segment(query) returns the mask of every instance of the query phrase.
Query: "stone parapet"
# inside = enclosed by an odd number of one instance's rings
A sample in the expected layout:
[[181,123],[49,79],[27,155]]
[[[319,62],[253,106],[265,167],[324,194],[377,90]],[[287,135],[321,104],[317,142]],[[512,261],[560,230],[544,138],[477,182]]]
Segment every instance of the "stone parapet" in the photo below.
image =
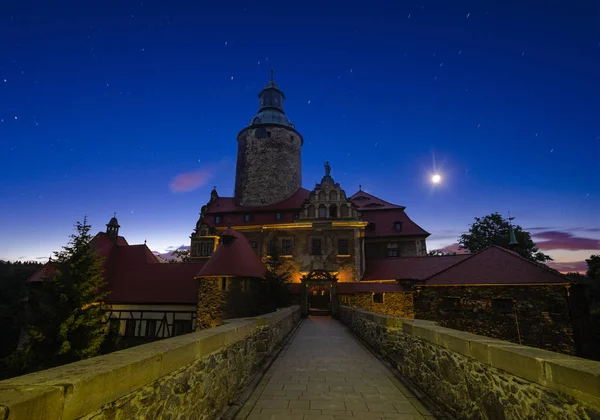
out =
[[299,306],[294,306],[256,317],[231,320],[219,327],[151,343],[66,365],[6,380],[0,382],[0,420],[25,419],[113,419],[177,417],[215,418],[236,397],[268,352],[273,350],[291,331],[300,318]]
[[556,419],[600,419],[600,362],[570,356],[442,327],[431,321],[396,318],[360,310],[346,306],[340,306],[340,318],[357,335],[366,342],[376,351],[393,363],[404,376],[436,402],[458,418],[497,419],[516,419],[533,418]]

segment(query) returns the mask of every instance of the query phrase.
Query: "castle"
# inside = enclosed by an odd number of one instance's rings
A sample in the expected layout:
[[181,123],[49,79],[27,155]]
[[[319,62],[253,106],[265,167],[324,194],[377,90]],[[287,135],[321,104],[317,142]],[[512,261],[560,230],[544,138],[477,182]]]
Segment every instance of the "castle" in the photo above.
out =
[[[107,225],[107,230],[96,235],[92,243],[104,259],[106,278],[110,294],[107,298],[110,319],[121,323],[121,333],[128,336],[151,338],[184,334],[195,329],[199,282],[217,278],[222,290],[227,290],[234,279],[248,281],[265,274],[264,259],[278,258],[294,273],[288,286],[295,302],[299,303],[303,314],[338,314],[340,304],[394,316],[434,320],[445,326],[570,354],[585,355],[589,351],[585,338],[586,318],[581,289],[555,270],[524,259],[516,253],[495,246],[474,254],[446,256],[427,256],[426,238],[430,235],[408,217],[403,206],[390,203],[360,189],[350,196],[333,178],[331,165],[325,162],[323,179],[310,190],[303,189],[301,157],[303,137],[284,112],[285,95],[272,78],[259,93],[259,110],[237,137],[238,147],[234,197],[222,197],[213,189],[191,235],[190,262],[163,264],[146,245],[130,245],[119,233],[119,224],[115,216]],[[52,274],[52,265],[48,264],[28,281],[35,283]]]

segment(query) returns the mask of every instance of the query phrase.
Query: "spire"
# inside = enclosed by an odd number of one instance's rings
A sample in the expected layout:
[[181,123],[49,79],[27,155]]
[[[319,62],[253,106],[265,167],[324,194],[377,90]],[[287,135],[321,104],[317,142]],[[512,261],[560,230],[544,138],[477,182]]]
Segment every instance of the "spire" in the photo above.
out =
[[116,211],[113,216],[110,220],[108,224],[106,224],[107,229],[106,232],[112,240],[115,245],[118,245],[118,240],[119,230],[120,226],[116,217]]
[[512,220],[515,218],[510,216],[510,211],[509,214],[509,218],[508,216],[509,223],[509,227],[510,231],[509,236],[509,248],[514,251],[515,251],[519,244],[516,238],[512,224]]
[[259,99],[259,109],[256,115],[253,119],[250,125],[265,124],[277,124],[290,127],[294,127],[285,114],[283,105],[285,98],[285,94],[279,87],[274,80],[274,69],[270,69],[270,80],[258,95]]
[[213,202],[219,197],[216,188],[216,186],[213,186],[213,190],[211,192],[210,197],[210,201],[208,202],[212,203]]

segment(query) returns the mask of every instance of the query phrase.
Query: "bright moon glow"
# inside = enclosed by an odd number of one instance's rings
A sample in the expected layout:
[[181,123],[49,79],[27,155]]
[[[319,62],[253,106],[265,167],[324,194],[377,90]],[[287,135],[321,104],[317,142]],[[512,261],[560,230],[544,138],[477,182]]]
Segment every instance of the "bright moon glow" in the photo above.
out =
[[432,176],[431,181],[435,184],[439,183],[441,180],[441,176],[438,174],[436,174]]

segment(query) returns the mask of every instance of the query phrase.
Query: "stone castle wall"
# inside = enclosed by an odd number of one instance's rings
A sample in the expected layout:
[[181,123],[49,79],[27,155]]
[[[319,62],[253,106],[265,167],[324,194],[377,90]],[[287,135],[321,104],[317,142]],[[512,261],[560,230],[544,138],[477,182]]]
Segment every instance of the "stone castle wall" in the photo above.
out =
[[217,418],[229,403],[233,402],[263,359],[289,334],[300,319],[299,307],[295,306],[253,318],[230,320],[221,326],[152,343],[11,379],[0,381],[0,419],[92,419],[96,420],[144,418],[148,419],[171,418]]
[[279,202],[288,198],[302,185],[301,158],[302,137],[294,130],[286,127],[276,126],[260,126],[247,128],[238,134],[238,150],[235,189],[235,198],[239,205],[246,206],[264,206]]
[[411,319],[415,317],[413,297],[413,293],[409,292],[405,293],[384,293],[384,303],[373,302],[373,292],[360,292],[353,294],[340,294],[340,300],[348,306],[365,310],[377,313]]
[[383,356],[417,387],[448,412],[457,418],[489,420],[504,419],[541,419],[572,420],[600,418],[600,363],[459,331],[438,326],[432,321],[410,320],[372,313],[340,305],[340,319],[375,351]]
[[[415,318],[436,321],[442,326],[509,341],[514,343],[537,347],[552,351],[575,355],[575,347],[572,318],[570,314],[566,288],[562,285],[547,285],[541,286],[528,285],[524,286],[449,286],[422,287],[420,292],[415,296]],[[506,299],[512,301],[513,308],[505,313],[493,307],[493,299]],[[451,308],[446,305],[446,297],[460,300],[458,307]]]

